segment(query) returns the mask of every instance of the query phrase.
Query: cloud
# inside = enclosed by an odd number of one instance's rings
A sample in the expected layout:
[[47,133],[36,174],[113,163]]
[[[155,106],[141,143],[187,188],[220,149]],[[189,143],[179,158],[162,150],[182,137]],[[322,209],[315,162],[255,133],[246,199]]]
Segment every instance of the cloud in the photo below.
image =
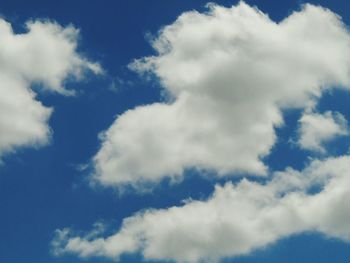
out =
[[283,124],[282,111],[288,108],[305,108],[316,102],[324,90],[335,86],[350,87],[350,35],[337,15],[326,9],[310,5],[304,5],[300,11],[295,12],[277,24],[257,9],[241,2],[236,6],[226,8],[210,3],[208,13],[199,13],[195,11],[183,13],[174,23],[163,28],[152,42],[156,55],[135,60],[129,67],[141,74],[152,74],[156,76],[165,90],[172,98],[168,101],[139,107],[127,111],[116,119],[109,129],[102,134],[102,146],[93,159],[95,170],[94,179],[106,186],[118,186],[129,185],[142,188],[143,183],[158,183],[163,177],[180,178],[187,168],[214,171],[217,176],[225,176],[240,173],[260,175],[266,175],[268,170],[261,158],[267,156],[276,141],[275,127]]
[[289,168],[282,172],[276,172],[272,180],[266,183],[258,183],[244,179],[238,184],[227,183],[223,186],[217,186],[213,194],[207,201],[189,201],[183,206],[157,210],[146,210],[125,219],[119,231],[109,237],[97,236],[89,234],[85,236],[76,236],[70,229],[58,230],[53,245],[57,254],[68,253],[75,253],[82,257],[101,256],[117,260],[123,253],[135,253],[140,252],[146,260],[173,260],[177,262],[214,262],[224,257],[243,255],[260,248],[264,248],[282,238],[306,231],[317,231],[329,236],[341,239],[345,241],[350,241],[350,210],[348,204],[350,200],[350,156],[345,156],[321,161],[315,160],[301,172]]
[[343,115],[337,112],[333,113],[333,112],[328,111],[323,114],[315,113],[306,113],[300,118],[299,136],[298,145],[302,148],[314,151],[325,152],[325,148],[321,145],[331,140],[335,138],[335,137],[347,135],[349,134],[347,121]]
[[72,79],[78,80],[82,79],[86,71],[91,71],[96,74],[101,73],[101,68],[97,63],[93,63],[81,56],[76,52],[79,31],[72,26],[63,27],[51,21],[31,21],[26,24],[27,32],[22,34],[15,34],[10,24],[4,20],[0,18],[0,91],[1,95],[0,102],[0,157],[7,153],[24,146],[38,146],[47,143],[50,137],[51,131],[47,123],[53,109],[45,106],[36,99],[36,93],[30,88],[34,85],[38,86],[35,91],[45,90],[59,93],[63,95],[73,95],[75,91],[66,89],[64,83]]
[[141,74],[154,74],[170,97],[170,101],[137,107],[119,116],[108,130],[101,134],[102,146],[93,159],[95,170],[94,179],[106,186],[117,186],[130,185],[142,188],[144,183],[158,183],[163,177],[180,178],[187,168],[195,168],[201,171],[211,170],[219,177],[238,173],[243,174],[272,175],[258,181],[243,179],[239,182],[216,186],[211,196],[205,200],[187,200],[184,205],[160,209],[146,209],[124,219],[118,231],[110,235],[101,232],[99,227],[84,235],[78,234],[67,228],[56,231],[56,237],[51,244],[55,255],[71,253],[84,258],[99,256],[117,260],[124,254],[140,253],[146,260],[172,260],[176,262],[215,262],[223,258],[244,255],[272,244],[283,238],[307,231],[313,231],[335,238],[350,242],[350,208],[350,156],[329,157],[323,160],[313,160],[301,172],[290,168],[277,172],[270,172],[261,159],[269,153],[276,140],[275,127],[283,124],[282,111],[289,108],[297,108],[305,110],[300,122],[299,145],[307,149],[323,151],[324,143],[337,136],[347,133],[347,122],[341,114],[332,112],[318,113],[310,111],[325,90],[336,86],[347,89],[350,84],[350,35],[337,15],[324,8],[308,5],[278,23],[272,21],[260,11],[242,2],[230,9],[211,4],[207,13],[185,12],[172,24],[163,28],[152,42],[157,54],[134,61],[129,67]]

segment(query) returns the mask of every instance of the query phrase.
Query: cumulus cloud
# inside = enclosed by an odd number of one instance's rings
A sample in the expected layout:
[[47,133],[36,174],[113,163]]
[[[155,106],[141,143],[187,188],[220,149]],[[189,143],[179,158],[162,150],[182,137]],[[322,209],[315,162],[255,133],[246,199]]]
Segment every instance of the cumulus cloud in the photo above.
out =
[[215,262],[221,258],[247,254],[253,250],[265,247],[284,237],[306,231],[317,231],[329,236],[341,239],[345,241],[350,241],[350,209],[348,205],[350,201],[350,156],[343,156],[322,161],[316,160],[301,172],[289,168],[282,172],[276,172],[272,180],[266,183],[258,183],[244,179],[238,184],[227,183],[223,186],[217,186],[213,194],[207,201],[190,201],[180,207],[174,207],[158,210],[147,210],[125,219],[119,231],[109,237],[97,236],[89,234],[85,236],[76,236],[70,229],[58,230],[53,249],[57,254],[68,253],[75,253],[82,257],[102,256],[117,260],[122,254],[139,252],[148,260],[173,260],[177,262]]
[[146,182],[157,182],[166,176],[180,178],[187,168],[215,171],[218,176],[247,173],[258,175],[266,175],[268,169],[260,159],[267,156],[276,141],[275,128],[283,124],[282,111],[288,108],[300,108],[309,107],[321,96],[323,91],[334,86],[348,87],[350,83],[350,36],[340,18],[329,10],[311,5],[306,5],[279,23],[273,21],[259,10],[242,2],[235,6],[227,8],[211,4],[207,13],[199,13],[195,11],[183,13],[174,23],[163,28],[152,42],[156,55],[135,60],[129,67],[141,74],[154,74],[159,80],[164,89],[171,97],[170,101],[138,107],[119,116],[107,131],[102,134],[102,146],[93,159],[95,170],[94,179],[105,185],[121,186],[127,184],[137,187]]
[[84,258],[98,256],[117,260],[124,254],[140,253],[146,260],[172,260],[176,262],[215,262],[223,258],[244,255],[272,244],[282,238],[308,231],[313,231],[335,238],[350,242],[350,175],[350,155],[329,158],[322,160],[313,160],[301,171],[288,168],[283,171],[270,173],[260,158],[267,155],[276,140],[275,127],[283,124],[282,111],[288,108],[306,109],[300,121],[299,146],[308,149],[322,151],[324,143],[337,136],[347,133],[347,122],[340,113],[326,112],[322,114],[310,111],[325,90],[337,86],[348,89],[350,82],[350,35],[337,15],[324,8],[308,5],[278,23],[272,21],[266,15],[242,2],[230,9],[210,4],[208,13],[185,12],[172,24],[163,28],[152,43],[157,55],[134,61],[130,67],[141,74],[154,74],[171,97],[171,101],[138,107],[119,116],[109,129],[102,134],[102,146],[94,158],[95,180],[105,185],[121,186],[127,184],[137,187],[146,182],[157,182],[166,176],[180,178],[186,168],[214,171],[219,177],[236,173],[263,175],[268,173],[272,176],[258,181],[243,179],[239,182],[216,186],[212,195],[207,200],[186,200],[185,205],[159,209],[147,209],[126,218],[117,232],[111,235],[105,234],[98,227],[83,236],[68,228],[58,230],[52,244],[53,252],[57,255],[72,253]]
[[348,135],[348,125],[347,121],[343,115],[337,112],[332,112],[328,111],[323,114],[315,113],[306,113],[301,117],[300,121],[299,134],[299,138],[298,143],[300,147],[306,149],[321,152],[325,152],[323,144],[339,136]]
[[41,102],[36,99],[36,93],[30,88],[34,85],[38,86],[37,90],[45,90],[71,96],[75,91],[65,89],[64,82],[71,79],[81,79],[87,70],[97,74],[102,72],[99,65],[91,62],[78,54],[76,50],[79,31],[72,26],[62,27],[54,22],[46,21],[31,21],[26,24],[27,32],[22,34],[15,34],[10,24],[4,20],[0,18],[0,90],[1,94],[0,103],[0,158],[5,152],[10,152],[21,146],[36,146],[44,144],[49,140],[50,132],[47,122],[52,112],[52,108],[44,106]]

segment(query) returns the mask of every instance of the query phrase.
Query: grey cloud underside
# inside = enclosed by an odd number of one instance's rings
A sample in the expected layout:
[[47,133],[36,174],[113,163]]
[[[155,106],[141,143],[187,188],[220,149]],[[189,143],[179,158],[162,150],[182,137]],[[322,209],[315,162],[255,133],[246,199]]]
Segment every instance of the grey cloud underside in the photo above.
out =
[[22,34],[14,34],[11,25],[4,20],[0,18],[0,94],[0,157],[7,153],[24,146],[36,147],[46,143],[50,140],[51,131],[47,123],[53,109],[45,106],[36,99],[36,94],[30,87],[35,84],[40,84],[39,90],[43,89],[65,95],[73,95],[74,91],[65,89],[63,84],[67,78],[81,79],[87,70],[97,73],[101,72],[100,66],[87,60],[79,55],[76,51],[77,46],[78,30],[71,26],[64,28],[53,22],[47,21],[33,21],[26,24],[27,32]]
[[[152,43],[157,55],[135,60],[129,67],[141,74],[155,74],[167,93],[172,97],[172,101],[142,106],[129,110],[117,118],[108,130],[103,133],[101,148],[93,159],[95,170],[94,180],[104,185],[121,187],[125,185],[131,185],[141,190],[145,182],[155,184],[165,177],[180,178],[186,168],[215,171],[218,176],[247,173],[258,175],[267,175],[268,169],[260,159],[268,155],[276,140],[275,128],[283,124],[282,111],[289,108],[309,109],[322,96],[322,92],[335,86],[346,89],[349,87],[350,57],[350,39],[349,34],[339,17],[327,9],[310,5],[304,6],[301,11],[294,13],[279,23],[275,23],[258,10],[243,3],[228,9],[212,4],[208,13],[188,12],[184,13],[172,24],[163,28]],[[320,138],[321,144],[325,138]]]

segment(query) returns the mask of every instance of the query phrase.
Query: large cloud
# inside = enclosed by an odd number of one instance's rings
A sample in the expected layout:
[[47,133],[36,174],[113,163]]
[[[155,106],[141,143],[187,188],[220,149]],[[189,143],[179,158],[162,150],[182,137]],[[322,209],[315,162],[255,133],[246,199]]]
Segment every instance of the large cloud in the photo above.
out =
[[157,182],[165,176],[175,177],[181,176],[186,168],[195,168],[201,170],[213,170],[219,176],[237,173],[266,174],[268,168],[261,162],[261,157],[268,155],[276,140],[274,128],[283,123],[281,111],[287,108],[298,108],[309,107],[321,95],[323,90],[333,86],[348,87],[350,83],[350,35],[338,16],[326,9],[310,5],[303,6],[302,10],[294,13],[279,23],[275,23],[258,10],[242,3],[230,8],[226,8],[210,4],[208,13],[188,12],[184,13],[172,24],[163,28],[152,44],[158,55],[135,60],[130,67],[142,74],[154,73],[172,99],[168,102],[137,107],[122,114],[102,136],[102,146],[94,158],[95,174],[94,178],[102,184],[118,186],[128,184],[139,186],[144,182]]
[[39,89],[57,92],[67,96],[75,93],[64,88],[64,82],[70,78],[81,79],[85,71],[89,70],[98,73],[102,72],[99,65],[91,62],[80,56],[76,51],[77,46],[78,30],[71,26],[64,28],[53,22],[47,21],[33,21],[26,24],[28,32],[21,34],[14,34],[11,25],[2,19],[0,19],[0,114],[0,156],[20,146],[37,146],[47,142],[50,135],[50,129],[47,124],[48,119],[52,113],[52,109],[45,106],[35,98],[37,94],[30,88],[35,84]]
[[[268,154],[276,139],[274,128],[283,123],[281,112],[287,108],[305,108],[305,112],[300,121],[299,146],[313,150],[323,150],[323,143],[339,135],[347,134],[347,122],[341,114],[329,112],[322,114],[311,111],[324,90],[336,86],[347,88],[350,84],[350,36],[339,17],[328,10],[306,4],[302,9],[277,24],[256,9],[241,3],[235,7],[227,8],[211,5],[208,13],[189,12],[182,15],[171,25],[164,28],[153,43],[158,55],[135,61],[131,67],[141,73],[151,73],[156,75],[172,99],[169,103],[157,103],[130,110],[118,117],[114,124],[102,135],[102,147],[94,158],[96,180],[106,185],[119,185],[130,184],[139,187],[144,182],[156,182],[165,176],[181,176],[186,168],[213,170],[220,176],[238,172],[243,173],[266,174],[267,170],[260,158]],[[140,252],[146,260],[172,260],[178,262],[214,262],[224,257],[243,255],[273,243],[283,238],[306,231],[314,231],[350,242],[350,208],[350,156],[341,156],[320,160],[312,160],[305,169],[299,171],[288,168],[283,171],[271,173],[271,179],[252,181],[245,179],[235,184],[217,185],[213,194],[206,200],[186,200],[185,205],[169,208],[144,210],[124,219],[120,229],[112,235],[104,235],[100,227],[85,235],[80,235],[69,229],[57,230],[57,235],[52,244],[54,254],[74,253],[82,257],[101,256],[118,260],[121,255]]]
[[[315,160],[307,168],[300,172],[289,168],[285,171],[276,173],[271,181],[265,184],[253,182],[244,179],[236,185],[229,183],[224,186],[217,186],[212,196],[207,201],[189,201],[184,206],[158,210],[148,210],[125,219],[119,231],[115,234],[104,238],[97,230],[83,237],[75,236],[69,229],[59,230],[53,244],[55,254],[70,253],[75,253],[82,257],[101,256],[117,259],[124,253],[134,253],[141,252],[145,259],[152,260],[173,260],[177,262],[200,262],[204,261],[215,262],[221,258],[246,254],[255,249],[262,248],[284,237],[306,231],[317,231],[350,242],[350,209],[348,205],[350,201],[350,156],[345,156],[322,161]],[[320,189],[319,193],[314,189]]]

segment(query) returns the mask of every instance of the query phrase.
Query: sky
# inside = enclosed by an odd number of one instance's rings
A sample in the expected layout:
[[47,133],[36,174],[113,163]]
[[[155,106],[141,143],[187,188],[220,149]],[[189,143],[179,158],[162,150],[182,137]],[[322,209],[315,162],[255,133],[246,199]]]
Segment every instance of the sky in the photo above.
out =
[[350,72],[350,4],[342,0],[304,1],[205,1],[163,0],[45,1],[2,0],[0,7],[0,262],[70,263],[147,262],[226,262],[240,263],[285,262],[346,262],[350,255],[350,150],[349,128]]

